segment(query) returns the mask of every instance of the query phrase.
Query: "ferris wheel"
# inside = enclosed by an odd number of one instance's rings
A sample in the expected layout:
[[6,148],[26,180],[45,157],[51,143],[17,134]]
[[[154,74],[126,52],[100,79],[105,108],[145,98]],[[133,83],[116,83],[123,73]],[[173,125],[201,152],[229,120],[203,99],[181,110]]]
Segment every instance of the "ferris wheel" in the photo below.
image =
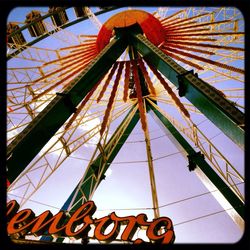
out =
[[[27,14],[24,23],[8,20],[7,35],[7,155],[8,199],[16,199],[22,207],[29,207],[35,199],[43,210],[42,203],[53,203],[57,198],[61,207],[51,205],[51,209],[72,211],[88,200],[96,200],[101,204],[107,199],[103,210],[111,209],[106,204],[121,204],[112,210],[136,211],[140,207],[155,219],[165,213],[184,212],[186,207],[166,210],[175,203],[174,197],[179,197],[179,203],[206,195],[212,197],[228,218],[236,223],[240,234],[244,228],[243,208],[244,203],[244,20],[240,11],[232,7],[146,8],[50,7],[45,10],[33,10]],[[196,185],[204,186],[203,193],[195,192]],[[69,241],[73,240],[57,238],[53,241]],[[202,206],[197,199],[195,210]],[[145,203],[138,198],[147,195]],[[202,217],[198,211],[196,217]],[[44,235],[39,240],[46,240]]]

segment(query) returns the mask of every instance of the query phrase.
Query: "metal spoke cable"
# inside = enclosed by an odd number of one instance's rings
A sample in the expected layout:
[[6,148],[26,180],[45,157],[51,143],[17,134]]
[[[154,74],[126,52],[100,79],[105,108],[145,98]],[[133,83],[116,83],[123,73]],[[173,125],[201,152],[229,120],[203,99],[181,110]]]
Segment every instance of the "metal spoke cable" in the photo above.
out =
[[[144,163],[149,161],[146,160],[140,160],[136,161],[128,161],[124,162],[126,161],[120,162],[112,162],[112,164],[121,164],[136,163]],[[174,155],[182,153],[182,151],[177,151],[179,152],[174,152],[174,153],[163,156],[162,156],[158,158],[153,159],[153,161],[164,158]],[[67,156],[70,158],[81,160],[85,161],[89,161],[91,159],[81,158],[83,157],[71,156]]]
[[[162,208],[177,204],[183,202],[190,200],[207,195],[211,194],[218,191],[218,189],[212,191],[210,191],[195,195],[185,198],[175,201],[162,205],[158,207],[159,209]],[[117,210],[115,211],[138,210],[154,210],[154,208],[150,207],[146,207],[148,208],[119,208],[101,209],[96,211],[112,211]],[[244,182],[240,182],[234,185],[232,186],[238,186],[242,184],[244,184]],[[231,187],[226,187],[229,188]],[[227,210],[222,210],[225,211]]]
[[[153,159],[153,161],[155,161],[169,157],[175,155],[185,152],[185,150],[181,151],[178,151],[173,153],[158,157]],[[144,163],[148,161],[146,160],[139,160],[137,161],[132,161],[112,162],[112,164],[120,164],[137,163]],[[70,158],[86,161],[88,161],[91,159],[81,158],[83,157],[71,156],[67,156]],[[211,140],[221,134],[221,132],[219,132],[219,133],[210,138],[210,140]],[[198,146],[196,146],[193,148],[198,148]],[[205,142],[201,144],[207,143]],[[144,140],[143,142],[145,142]]]
[[[185,198],[175,201],[162,205],[158,207],[159,209],[162,208],[177,204],[190,200],[201,197],[207,195],[208,195],[214,192],[215,192],[219,191],[217,189],[210,192],[210,191],[195,195]],[[152,210],[155,208],[149,207],[145,208],[116,208],[102,209],[98,209],[96,210],[100,212],[103,211],[123,211],[136,210],[134,211],[143,210]],[[226,209],[218,211],[202,216],[186,221],[175,224],[178,225],[193,221],[194,220],[200,219],[204,217],[207,217],[211,215],[214,215],[218,213],[224,212],[234,208],[228,208],[230,209]],[[34,200],[30,199],[28,200],[31,202],[36,203],[42,205],[60,210],[60,208]],[[244,184],[244,182],[240,182],[236,184],[233,186],[238,186],[242,184]],[[22,197],[14,194],[8,194],[15,197],[21,198]]]
[[227,208],[229,209],[225,209],[221,210],[211,213],[201,216],[185,221],[178,223],[177,223],[173,225],[174,227],[184,224],[192,222],[198,220],[206,218],[212,216],[225,212],[230,211],[228,210],[236,209],[234,208]]
[[[154,140],[161,138],[162,138],[171,134],[174,134],[172,133],[164,133],[163,135],[155,137],[150,139],[151,141]],[[143,143],[146,141],[144,140],[135,140],[133,141],[126,141],[125,144],[127,143]],[[208,119],[206,119],[202,121],[196,125],[197,127],[201,124],[206,121],[208,121]],[[96,145],[95,143],[88,142],[84,144]],[[219,135],[220,134],[222,133],[220,132],[221,133],[217,134],[214,136],[210,138],[210,140]],[[158,130],[154,130],[150,131],[150,133],[153,132],[160,131]],[[119,144],[123,144],[125,143],[116,143]],[[126,135],[128,134],[123,134]],[[139,134],[138,132],[137,134]]]
[[[36,200],[28,199],[28,201],[41,205],[43,205],[51,208],[60,209],[60,208],[47,204],[37,201]],[[19,198],[24,198],[21,196],[10,193],[8,193],[8,196],[11,196]]]

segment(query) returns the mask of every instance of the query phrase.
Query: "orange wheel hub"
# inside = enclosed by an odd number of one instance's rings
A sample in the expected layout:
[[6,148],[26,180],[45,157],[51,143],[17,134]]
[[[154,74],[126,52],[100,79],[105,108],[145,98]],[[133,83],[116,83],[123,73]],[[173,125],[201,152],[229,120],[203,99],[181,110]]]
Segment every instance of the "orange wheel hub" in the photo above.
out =
[[109,42],[112,36],[114,35],[113,30],[114,28],[118,28],[127,27],[137,23],[139,24],[148,40],[152,42],[153,44],[157,46],[165,40],[165,32],[160,21],[151,14],[141,10],[126,10],[113,16],[105,22],[99,32],[97,39],[97,51],[100,52]]

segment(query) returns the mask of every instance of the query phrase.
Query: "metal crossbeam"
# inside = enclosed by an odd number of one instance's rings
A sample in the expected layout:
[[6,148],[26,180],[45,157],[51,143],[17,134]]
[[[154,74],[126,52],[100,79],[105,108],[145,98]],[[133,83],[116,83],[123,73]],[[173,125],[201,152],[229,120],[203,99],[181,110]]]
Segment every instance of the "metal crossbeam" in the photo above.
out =
[[[143,58],[156,68],[176,86],[179,88],[179,92],[181,96],[183,95],[209,119],[226,135],[238,145],[242,148],[244,147],[244,126],[245,122],[243,113],[230,102],[218,93],[219,92],[190,71],[188,71],[179,65],[171,58],[154,45],[147,39],[143,35],[134,33],[131,37],[130,41],[143,56]],[[181,89],[183,93],[180,93]]]
[[127,41],[123,37],[112,40],[99,55],[89,63],[87,67],[71,82],[70,82],[65,90],[57,95],[42,112],[39,113],[35,118],[10,144],[7,149],[8,161],[7,159],[8,177],[9,181],[12,182],[24,169],[38,153],[42,148],[71,115],[75,111],[76,107],[99,79],[109,70],[112,65],[127,47]]

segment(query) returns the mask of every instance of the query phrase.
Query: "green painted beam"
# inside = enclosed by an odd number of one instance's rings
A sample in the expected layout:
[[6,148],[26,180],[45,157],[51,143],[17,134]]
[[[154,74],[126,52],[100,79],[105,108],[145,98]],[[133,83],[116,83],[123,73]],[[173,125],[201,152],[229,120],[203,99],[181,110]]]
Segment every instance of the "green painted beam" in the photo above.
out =
[[245,118],[243,113],[233,105],[233,103],[229,101],[222,96],[211,86],[192,73],[187,71],[144,37],[143,35],[134,33],[129,40],[143,56],[145,60],[155,67],[177,87],[184,89],[185,97],[225,134],[233,141],[242,148],[244,148],[244,130]]
[[11,184],[51,138],[57,131],[75,111],[75,107],[79,104],[94,85],[111,67],[113,64],[126,48],[127,44],[126,38],[120,37],[111,41],[97,57],[91,61],[87,67],[73,80],[69,83],[64,91],[60,93],[49,103],[45,109],[38,114],[35,118],[10,144],[7,149],[7,154],[8,158],[7,163],[7,176]]
[[[103,178],[105,175],[105,173],[118,153],[125,142],[134,128],[138,122],[140,117],[138,109],[129,122],[127,123],[127,119],[134,108],[134,106],[128,113],[121,123],[112,136],[104,149],[104,153],[108,147],[113,149],[109,157],[104,162],[103,154],[99,154],[97,157],[87,170],[84,177],[83,183],[82,185],[80,181],[77,185],[60,210],[68,210],[71,201],[74,206],[74,211],[81,206],[83,201],[82,200],[83,197],[82,192],[85,195],[86,201],[90,199],[90,197],[93,193],[93,189],[96,184],[99,185],[103,179],[97,179],[93,178],[95,175],[95,171],[99,168],[103,168]],[[114,137],[115,139],[119,134],[120,128],[124,126],[125,122],[127,124],[120,138],[114,146],[111,145]],[[44,236],[40,239],[43,241],[51,241],[54,239],[50,236]],[[63,242],[64,238],[60,237],[55,242]],[[73,213],[73,211],[69,211],[69,213]]]
[[110,155],[106,160],[105,162],[104,158],[104,154],[99,154],[95,160],[90,166],[87,172],[85,173],[84,184],[81,188],[82,192],[78,193],[75,199],[76,201],[80,199],[82,197],[82,193],[84,193],[86,197],[86,202],[90,197],[93,193],[93,185],[99,185],[101,180],[96,180],[95,178],[91,178],[101,169],[103,169],[103,176],[101,177],[105,178],[104,173],[105,175],[105,173],[116,156],[127,139],[139,120],[140,116],[139,117],[139,113],[138,109],[126,127],[117,143],[111,147],[112,140],[114,137],[115,139],[118,134],[119,128],[126,122],[127,118],[132,110],[131,108],[131,110],[124,119],[123,121],[116,130],[114,134],[112,136],[104,149],[105,154],[107,150],[107,148],[111,148],[112,150],[111,154]]
[[244,221],[244,203],[240,199],[222,179],[218,175],[206,161],[202,155],[202,154],[196,152],[193,148],[179,132],[169,120],[158,110],[154,107],[151,103],[147,102],[147,106],[151,109],[150,113],[154,118],[163,128],[169,132],[172,140],[176,145],[181,147],[182,151],[185,151],[189,157],[191,156],[193,161],[201,173],[202,173],[203,177],[202,181],[203,181],[204,185],[212,187],[216,187],[220,192],[222,198],[218,200],[221,205],[224,206],[223,201],[223,197],[233,208],[235,212],[232,217],[235,222],[239,225],[242,225],[242,221]]

